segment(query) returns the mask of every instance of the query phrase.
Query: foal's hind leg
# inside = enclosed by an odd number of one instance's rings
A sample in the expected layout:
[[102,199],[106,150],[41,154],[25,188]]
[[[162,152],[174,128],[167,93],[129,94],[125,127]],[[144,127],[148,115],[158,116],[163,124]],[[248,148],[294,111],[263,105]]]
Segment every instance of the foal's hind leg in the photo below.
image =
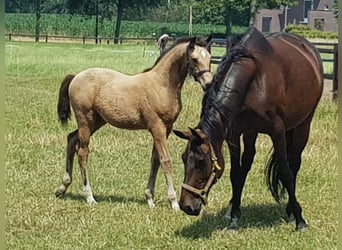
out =
[[66,160],[66,171],[63,178],[62,183],[62,185],[56,189],[55,193],[56,197],[59,197],[64,195],[67,189],[72,182],[72,176],[73,166],[74,156],[75,154],[78,141],[78,130],[74,131],[68,135],[67,139]]
[[156,146],[153,146],[151,160],[151,166],[150,173],[147,186],[145,193],[146,199],[148,204],[150,208],[154,208],[155,206],[154,200],[155,188],[155,184],[158,170],[160,165],[159,156],[159,155],[155,147]]
[[78,157],[78,161],[80,166],[83,185],[83,190],[88,204],[96,203],[96,200],[94,199],[88,176],[87,169],[87,165],[89,150],[88,146],[89,146],[90,137],[94,132],[105,124],[104,120],[98,115],[94,111],[90,111],[87,113],[78,114],[78,127],[79,125],[78,134],[79,140]]

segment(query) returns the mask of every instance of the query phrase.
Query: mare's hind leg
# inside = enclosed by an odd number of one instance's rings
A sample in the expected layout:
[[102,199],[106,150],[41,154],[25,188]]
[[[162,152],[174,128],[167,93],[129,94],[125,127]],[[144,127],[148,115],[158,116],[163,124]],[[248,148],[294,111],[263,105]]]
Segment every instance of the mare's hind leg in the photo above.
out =
[[154,200],[155,188],[155,184],[158,170],[160,165],[159,156],[155,146],[153,146],[151,160],[151,166],[150,173],[147,186],[145,193],[146,199],[148,204],[150,208],[154,208],[155,206]]
[[296,230],[301,230],[307,227],[307,225],[302,216],[302,210],[300,205],[297,200],[295,193],[295,177],[288,164],[286,148],[286,144],[285,127],[283,122],[280,117],[274,116],[274,130],[271,136],[274,147],[274,155],[273,162],[279,166],[275,170],[281,182],[287,191],[289,198],[289,204],[291,204],[291,209],[294,215],[296,222]]
[[[179,210],[179,206],[173,184],[172,173],[172,166],[171,161],[167,147],[167,139],[172,129],[173,128],[165,128],[165,125],[161,124],[154,124],[155,126],[150,129],[154,142],[154,146],[159,156],[159,161],[163,172],[165,176],[167,186],[168,198],[171,204],[172,209]],[[155,167],[156,168],[150,170],[153,172],[159,169]],[[155,178],[154,181],[155,183]]]
[[249,171],[253,162],[256,151],[255,148],[255,142],[257,137],[257,133],[253,132],[249,133],[244,133],[243,136],[244,149],[241,160],[241,166],[240,163],[240,152],[239,137],[234,140],[233,143],[234,145],[228,143],[231,157],[231,166],[230,177],[232,185],[232,193],[233,193],[229,208],[225,216],[226,218],[230,219],[230,223],[229,228],[234,230],[238,229],[238,220],[241,215],[240,207],[241,201],[241,196],[246,179]]
[[74,156],[75,154],[78,141],[78,130],[74,131],[68,135],[67,139],[66,160],[66,171],[63,178],[62,183],[62,185],[57,188],[55,192],[56,197],[59,197],[64,195],[67,189],[72,182],[72,176],[73,166]]
[[[296,188],[296,182],[297,174],[300,168],[301,164],[301,156],[304,149],[308,141],[310,129],[310,125],[312,117],[312,115],[309,117],[297,127],[291,130],[286,133],[287,145],[287,154],[289,165],[294,177],[294,184]],[[294,220],[295,218],[294,214],[295,210],[295,204],[292,204],[289,199],[288,205],[287,203],[286,211],[290,221]],[[308,225],[304,224],[299,227],[305,227]]]

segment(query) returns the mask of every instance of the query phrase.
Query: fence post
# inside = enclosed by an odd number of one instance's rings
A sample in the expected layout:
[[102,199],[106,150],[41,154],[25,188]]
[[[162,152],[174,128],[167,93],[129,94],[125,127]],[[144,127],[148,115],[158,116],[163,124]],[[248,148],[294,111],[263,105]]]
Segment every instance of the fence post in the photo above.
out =
[[85,44],[85,36],[83,36],[83,44]]
[[338,94],[338,46],[336,43],[334,46],[334,54],[333,77],[333,84],[332,88],[333,96],[333,100],[337,100]]
[[11,33],[9,33],[9,41],[11,41]]
[[45,41],[47,44],[48,40],[48,34],[46,34]]

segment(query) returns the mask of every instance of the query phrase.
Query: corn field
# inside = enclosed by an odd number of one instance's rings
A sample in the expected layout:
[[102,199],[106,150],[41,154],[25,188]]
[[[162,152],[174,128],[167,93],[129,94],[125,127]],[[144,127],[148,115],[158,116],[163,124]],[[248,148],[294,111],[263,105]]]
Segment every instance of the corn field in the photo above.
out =
[[[95,32],[95,16],[87,16],[63,14],[42,14],[40,21],[40,34],[45,35],[78,36],[76,37],[89,36],[94,36]],[[123,20],[121,27],[121,37],[132,37],[136,38],[143,37],[153,37],[160,34],[160,32],[164,27],[169,34],[173,34],[176,36],[183,36],[188,35],[189,29],[189,23],[173,23],[151,22],[143,22],[127,21]],[[36,18],[35,13],[27,14],[21,14],[5,13],[5,33],[19,34],[24,35],[35,34]],[[192,29],[193,35],[225,34],[226,27],[222,25],[193,24]],[[114,37],[115,20],[104,19],[99,21],[99,37]],[[245,27],[233,27],[233,33],[238,34],[244,33],[246,29]]]

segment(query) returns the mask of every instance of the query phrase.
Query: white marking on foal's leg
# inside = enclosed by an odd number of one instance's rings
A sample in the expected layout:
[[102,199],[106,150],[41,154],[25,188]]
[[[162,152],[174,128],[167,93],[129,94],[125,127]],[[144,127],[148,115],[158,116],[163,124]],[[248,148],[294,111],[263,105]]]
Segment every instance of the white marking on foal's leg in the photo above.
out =
[[57,188],[55,192],[56,196],[60,196],[64,195],[64,194],[66,191],[68,187],[71,183],[71,178],[68,172],[65,172],[62,182],[62,185],[61,185]]
[[170,173],[165,173],[165,174],[167,185],[168,198],[171,204],[172,209],[177,211],[180,210],[176,195],[176,192],[175,192],[172,180],[172,177]]
[[95,204],[97,203],[93,196],[93,195],[90,184],[89,185],[89,181],[84,187],[83,185],[83,190],[88,204]]
[[153,200],[153,196],[151,191],[149,191],[151,190],[147,188],[145,191],[145,195],[148,205],[150,208],[154,208],[155,206],[155,204]]
[[224,217],[229,220],[231,220],[231,214],[232,208],[232,204],[230,204],[228,209]]

